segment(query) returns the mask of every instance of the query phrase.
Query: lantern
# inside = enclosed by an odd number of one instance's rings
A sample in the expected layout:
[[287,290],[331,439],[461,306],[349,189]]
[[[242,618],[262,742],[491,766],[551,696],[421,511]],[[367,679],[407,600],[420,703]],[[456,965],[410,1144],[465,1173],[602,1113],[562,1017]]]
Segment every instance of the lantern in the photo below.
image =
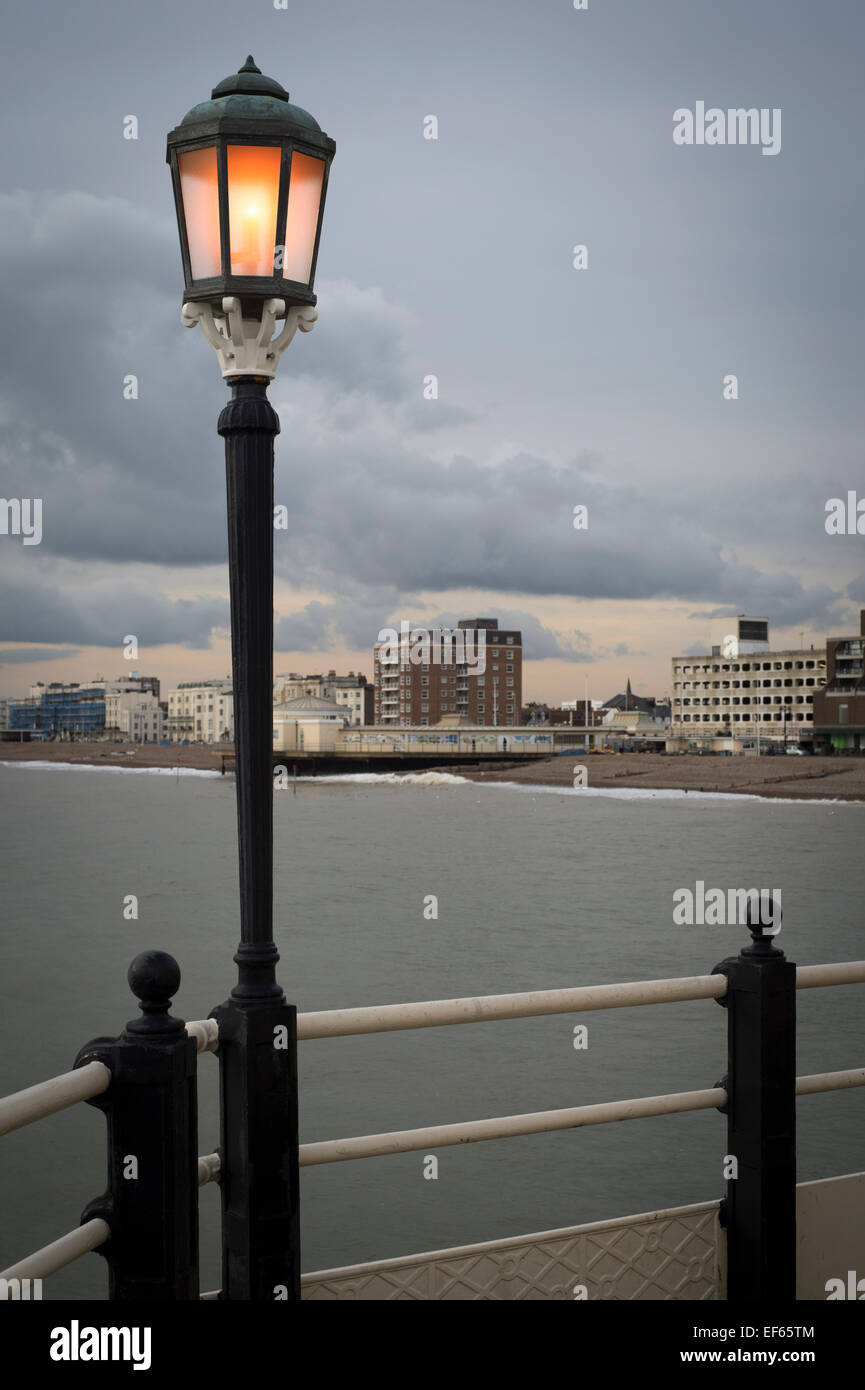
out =
[[[276,81],[263,75],[250,56],[241,69],[215,86],[210,99],[193,107],[168,137],[166,158],[171,167],[184,273],[184,321],[189,327],[197,321],[220,356],[225,377],[251,372],[272,377],[278,355],[297,327],[310,328],[315,318],[313,288],[329,168],[336,146],[309,113],[289,101],[289,93]],[[276,318],[286,318],[285,330],[273,344],[269,340]]]

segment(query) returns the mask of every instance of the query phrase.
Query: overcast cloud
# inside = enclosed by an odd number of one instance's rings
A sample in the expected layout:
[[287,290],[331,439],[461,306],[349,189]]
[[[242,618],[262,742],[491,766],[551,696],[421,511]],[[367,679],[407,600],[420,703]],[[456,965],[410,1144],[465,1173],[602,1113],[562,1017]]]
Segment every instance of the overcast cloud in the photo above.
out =
[[[248,13],[221,2],[123,11],[85,0],[61,45],[40,9],[10,13],[1,64],[7,92],[22,67],[39,74],[9,117],[0,203],[0,280],[4,288],[5,369],[0,389],[0,495],[43,499],[42,545],[0,535],[1,663],[25,663],[29,644],[57,643],[57,660],[136,634],[149,644],[204,649],[228,627],[226,593],[195,575],[226,560],[222,447],[214,428],[225,393],[212,350],[180,321],[180,271],[163,133],[251,52],[338,141],[319,268],[319,324],[290,347],[270,394],[283,422],[277,445],[276,500],[289,508],[289,530],[276,532],[277,651],[365,650],[391,618],[453,614],[453,592],[484,594],[482,611],[522,629],[529,657],[578,663],[644,654],[645,644],[582,630],[581,602],[693,604],[699,619],[714,611],[765,614],[775,627],[845,625],[865,596],[860,538],[825,535],[825,499],[864,485],[861,452],[862,192],[858,85],[864,14],[853,1],[704,4],[686,0],[573,8],[445,0],[433,10],[388,1]],[[671,141],[673,109],[697,101],[783,108],[783,151],[770,160],[753,148],[679,149]],[[573,599],[573,620],[551,624],[545,603]],[[740,400],[722,400],[722,377],[739,374]],[[122,116],[139,115],[140,140],[122,140]],[[572,269],[572,246],[589,245],[589,270]],[[421,138],[427,113],[439,115],[439,140]],[[574,505],[588,507],[588,529],[573,529]],[[123,399],[127,375],[138,377],[138,400]],[[438,400],[423,399],[428,375],[438,377]],[[171,591],[179,570],[189,573],[184,595]]]

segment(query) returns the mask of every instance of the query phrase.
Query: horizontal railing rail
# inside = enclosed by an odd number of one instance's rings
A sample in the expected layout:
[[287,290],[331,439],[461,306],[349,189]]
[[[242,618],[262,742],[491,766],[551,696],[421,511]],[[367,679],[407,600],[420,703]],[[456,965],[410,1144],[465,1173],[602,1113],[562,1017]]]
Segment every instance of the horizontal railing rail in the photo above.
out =
[[[723,997],[727,990],[727,980],[723,973],[699,976],[529,992],[308,1012],[297,1015],[298,1040],[347,1036],[501,1020]],[[796,989],[865,982],[865,960],[797,968]]]
[[103,1063],[95,1061],[79,1068],[54,1077],[0,1099],[0,1137],[106,1091],[110,1085],[111,1073]]
[[[300,1146],[300,1166],[308,1166],[504,1138],[708,1109],[721,1109],[727,1104],[728,1096],[723,1086],[706,1089],[510,1116],[463,1122],[304,1144]],[[865,1085],[865,1067],[851,1070],[797,1077],[796,1094],[804,1095]]]
[[112,1234],[108,1223],[100,1218],[94,1218],[23,1259],[0,1273],[0,1278],[7,1280],[27,1278],[44,1278],[55,1273],[106,1242]]
[[[112,1230],[103,1218],[93,1218],[44,1247],[31,1254],[12,1266],[0,1272],[0,1280],[44,1278],[71,1264],[85,1254],[95,1250],[109,1239]],[[220,1181],[220,1157],[217,1152],[197,1158],[198,1187]]]
[[[0,1137],[105,1092],[110,1087],[111,1071],[103,1062],[93,1061],[84,1065],[9,1095],[0,1099]],[[198,1053],[218,1050],[218,1025],[215,1019],[207,1019],[186,1024],[186,1031],[196,1042]]]

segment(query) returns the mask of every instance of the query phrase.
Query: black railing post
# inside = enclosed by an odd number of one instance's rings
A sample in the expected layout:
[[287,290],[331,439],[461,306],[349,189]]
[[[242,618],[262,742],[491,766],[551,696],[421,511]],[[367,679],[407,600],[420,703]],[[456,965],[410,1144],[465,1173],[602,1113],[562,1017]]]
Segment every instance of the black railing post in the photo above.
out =
[[726,996],[718,1001],[728,1009],[728,1073],[721,1083],[727,1091],[727,1161],[731,1169],[722,1215],[727,1241],[727,1302],[762,1300],[796,1301],[796,1172],[795,1139],[796,1103],[796,968],[773,943],[782,916],[779,903],[769,913],[767,906],[747,912],[752,944],[716,967],[714,973],[724,973],[729,981]]
[[251,1301],[296,1300],[300,1297],[299,1200],[296,1051],[296,1010],[287,1004],[274,972],[279,956],[272,933],[273,800],[273,441],[280,423],[266,396],[267,381],[247,376],[232,381],[232,398],[219,416],[218,431],[225,438],[240,890],[240,943],[237,950],[238,981],[228,1000],[211,1012],[219,1024],[221,1189],[222,1193],[222,1299]]
[[80,1050],[74,1067],[98,1060],[109,1068],[112,1077],[107,1092],[88,1101],[106,1114],[108,1134],[108,1185],[105,1194],[91,1202],[82,1214],[81,1223],[99,1216],[112,1228],[109,1241],[98,1251],[107,1258],[110,1274],[109,1299],[123,1301],[167,1301],[198,1300],[197,1051],[181,1020],[170,1017],[168,1009],[180,983],[180,970],[172,956],[160,951],[146,951],[134,959],[127,973],[130,987],[139,1000],[143,1016],[130,1021],[119,1038],[97,1038]]

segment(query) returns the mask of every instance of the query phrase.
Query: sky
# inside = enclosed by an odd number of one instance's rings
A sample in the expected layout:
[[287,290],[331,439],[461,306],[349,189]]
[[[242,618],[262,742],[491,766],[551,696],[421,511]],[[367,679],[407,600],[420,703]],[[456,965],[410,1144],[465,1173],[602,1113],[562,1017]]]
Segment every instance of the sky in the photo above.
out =
[[[189,0],[132,5],[82,0],[73,11],[52,1],[8,12],[0,61],[4,138],[0,155],[0,280],[3,286],[4,369],[0,378],[0,497],[42,500],[42,541],[0,533],[0,695],[24,694],[31,682],[154,673],[164,685],[230,671],[223,455],[215,424],[227,392],[201,330],[181,327],[182,278],[164,135],[250,53],[336,141],[316,281],[319,322],[285,352],[269,395],[279,414],[275,501],[288,507],[289,527],[275,532],[275,671],[372,670],[372,646],[383,626],[488,615],[524,633],[524,700],[607,698],[630,681],[642,695],[669,692],[671,655],[705,649],[712,615],[767,616],[777,646],[822,643],[827,633],[855,630],[865,598],[865,538],[826,534],[826,501],[865,491],[862,463],[863,184],[861,82],[865,11],[859,0],[587,0],[518,4],[511,0],[324,0],[314,5]],[[780,110],[780,146],[674,143],[674,111],[704,107]],[[123,399],[126,375],[138,376],[138,400]],[[126,116],[137,116],[138,140],[123,138]],[[574,507],[587,507],[587,527],[574,529]],[[438,399],[424,399],[428,376],[438,378]],[[133,663],[122,654],[130,634],[139,642]]]

